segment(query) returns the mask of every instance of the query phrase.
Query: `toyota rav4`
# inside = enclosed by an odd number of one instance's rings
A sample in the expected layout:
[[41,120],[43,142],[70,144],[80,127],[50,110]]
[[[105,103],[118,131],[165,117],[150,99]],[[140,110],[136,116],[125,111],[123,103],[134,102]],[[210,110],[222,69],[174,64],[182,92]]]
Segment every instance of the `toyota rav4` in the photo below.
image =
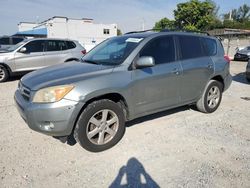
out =
[[72,134],[77,142],[84,148],[93,152],[99,152],[112,147],[123,137],[125,130],[125,122],[143,116],[184,105],[193,104],[203,113],[212,113],[218,108],[221,102],[223,92],[230,86],[232,79],[229,71],[230,61],[224,54],[224,50],[220,42],[217,38],[197,33],[165,31],[163,32],[136,32],[108,39],[96,47],[83,57],[81,62],[72,62],[53,66],[30,73],[22,78],[15,94],[15,100],[20,114],[31,129],[48,135],[65,138]]

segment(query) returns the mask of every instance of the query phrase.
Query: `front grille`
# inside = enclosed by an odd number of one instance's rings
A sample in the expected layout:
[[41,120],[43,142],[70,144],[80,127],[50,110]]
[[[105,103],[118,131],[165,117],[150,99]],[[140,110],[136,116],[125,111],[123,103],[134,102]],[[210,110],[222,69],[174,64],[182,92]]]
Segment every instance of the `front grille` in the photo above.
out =
[[18,87],[21,94],[25,100],[29,101],[30,100],[30,96],[31,92],[29,88],[24,85],[20,82],[19,81],[19,86]]

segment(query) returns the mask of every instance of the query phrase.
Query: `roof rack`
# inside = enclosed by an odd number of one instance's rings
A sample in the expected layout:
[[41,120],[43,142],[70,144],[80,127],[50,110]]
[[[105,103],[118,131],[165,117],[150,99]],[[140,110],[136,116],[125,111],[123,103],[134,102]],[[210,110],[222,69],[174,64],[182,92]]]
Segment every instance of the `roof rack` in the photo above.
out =
[[[123,35],[138,33],[146,32],[153,31],[157,31],[158,29],[149,29],[149,30],[135,31],[128,32]],[[161,30],[159,30],[159,31],[160,31]]]
[[204,31],[190,30],[185,30],[169,29],[161,29],[163,30],[159,29],[148,29],[150,30],[135,31],[125,33],[124,35],[138,33],[153,31],[166,32],[176,32],[174,31],[178,32],[182,32],[195,33],[206,34],[207,36],[211,36],[210,35],[209,33]]
[[179,32],[177,31],[182,32],[194,33],[207,34],[205,35],[209,36],[211,35],[209,33],[204,31],[190,30],[174,30],[168,29],[164,29],[159,32],[172,32],[176,31]]

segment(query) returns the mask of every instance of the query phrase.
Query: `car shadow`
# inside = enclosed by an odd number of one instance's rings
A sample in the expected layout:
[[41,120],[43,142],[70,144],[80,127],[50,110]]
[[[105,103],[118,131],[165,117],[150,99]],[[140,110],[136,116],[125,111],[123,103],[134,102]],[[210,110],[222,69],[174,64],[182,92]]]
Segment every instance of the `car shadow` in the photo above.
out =
[[246,84],[250,84],[246,79],[245,72],[240,72],[242,73],[237,74],[231,78],[233,78],[233,81],[242,83]]
[[21,79],[24,75],[20,75],[16,76],[13,76],[9,78],[6,82],[11,82],[16,81]]
[[143,165],[137,159],[133,157],[134,158],[130,158],[127,163],[126,166],[122,166],[119,171],[118,174],[115,179],[111,184],[109,187],[110,188],[116,188],[135,187],[141,187],[139,188],[147,187],[158,188],[160,187],[146,171]]
[[196,111],[197,109],[193,106],[187,105],[185,106],[184,106],[168,110],[164,111],[149,115],[141,117],[138,118],[127,122],[126,125],[126,127],[130,127],[135,125],[141,123],[155,119],[163,117],[169,115],[180,112],[184,111],[189,110],[191,109]]

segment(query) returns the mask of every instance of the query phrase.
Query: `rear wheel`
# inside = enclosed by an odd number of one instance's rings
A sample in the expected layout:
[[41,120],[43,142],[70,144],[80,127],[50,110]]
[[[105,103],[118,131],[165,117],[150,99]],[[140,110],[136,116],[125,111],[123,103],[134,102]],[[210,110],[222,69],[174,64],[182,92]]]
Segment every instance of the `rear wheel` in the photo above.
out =
[[112,101],[105,99],[96,101],[88,105],[81,114],[77,122],[74,132],[74,136],[78,143],[84,148],[89,151],[95,152],[99,152],[110,148],[119,142],[123,136],[125,131],[125,120],[123,110],[120,105]]
[[3,66],[0,65],[0,82],[4,82],[8,79],[9,75],[7,69]]
[[206,87],[202,96],[199,100],[196,105],[199,111],[206,113],[211,113],[215,111],[216,111],[219,106],[221,102],[222,96],[222,88],[223,88],[221,83],[215,80],[210,80]]

